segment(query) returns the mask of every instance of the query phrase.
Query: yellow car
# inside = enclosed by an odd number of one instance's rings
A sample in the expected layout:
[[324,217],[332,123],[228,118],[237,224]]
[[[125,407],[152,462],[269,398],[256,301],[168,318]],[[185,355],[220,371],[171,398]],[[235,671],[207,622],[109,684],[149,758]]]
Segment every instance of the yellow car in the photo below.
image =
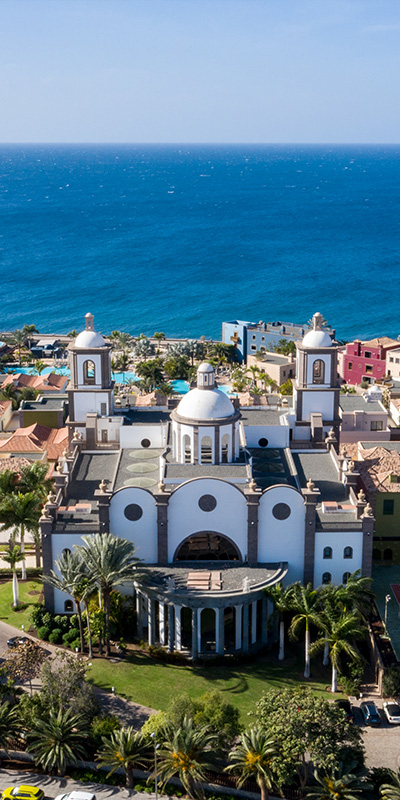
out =
[[29,785],[22,785],[18,786],[12,786],[5,789],[2,793],[2,800],[43,800],[44,796],[44,791],[37,787]]

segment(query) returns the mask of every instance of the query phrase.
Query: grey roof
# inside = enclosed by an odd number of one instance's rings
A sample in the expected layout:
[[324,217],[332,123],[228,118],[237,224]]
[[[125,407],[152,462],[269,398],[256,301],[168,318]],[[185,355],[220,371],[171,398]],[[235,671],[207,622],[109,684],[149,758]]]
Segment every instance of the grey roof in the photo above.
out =
[[185,480],[198,477],[202,477],[223,478],[235,483],[235,479],[242,481],[247,479],[247,469],[245,463],[238,463],[214,465],[210,464],[185,464],[171,463],[166,465],[166,470],[165,474],[166,478],[181,478]]
[[280,423],[279,419],[281,415],[287,413],[287,408],[280,408],[276,410],[262,406],[260,407],[255,407],[249,408],[245,407],[240,409],[241,413],[241,418],[245,425],[256,426],[279,425]]
[[58,411],[58,410],[62,411],[67,401],[66,395],[61,396],[57,395],[57,397],[43,397],[38,400],[32,401],[23,401],[22,410],[39,410],[49,411],[54,410]]
[[96,505],[94,498],[94,493],[99,487],[99,483],[104,479],[108,484],[108,486],[112,485],[114,474],[118,463],[119,453],[115,451],[111,451],[108,453],[101,452],[95,453],[82,452],[79,456],[75,471],[75,476],[68,486],[67,493],[67,500],[74,501],[89,501]]
[[367,413],[384,413],[385,410],[380,403],[375,401],[367,402],[364,399],[361,395],[340,395],[340,406],[344,412],[363,411]]
[[301,453],[293,453],[293,457],[302,487],[305,488],[308,479],[312,479],[319,490],[321,494],[321,501],[335,501],[340,502],[346,500],[346,494],[344,485],[339,481],[338,474],[332,459],[329,453],[325,451],[317,452],[309,452],[305,451]]
[[292,362],[295,367],[295,361],[291,362],[289,358],[280,354],[276,354],[268,352],[264,352],[262,358],[258,359],[259,362],[268,363],[279,365],[286,365]]
[[126,408],[121,409],[121,414],[131,420],[134,425],[142,423],[146,425],[153,424],[159,425],[162,422],[168,422],[170,418],[170,411],[155,407],[153,411],[147,408],[141,409],[132,408],[128,409]]
[[157,490],[160,476],[159,466],[160,462],[160,456],[163,452],[162,448],[135,449],[125,448],[120,451],[121,455],[118,466],[115,482],[113,489],[115,491],[125,486],[133,486],[147,489],[151,491]]
[[[225,592],[241,592],[244,579],[248,579],[248,590],[265,583],[273,583],[282,578],[287,568],[287,563],[259,564],[255,567],[232,561],[225,562],[221,561],[207,562],[193,561],[191,562],[179,562],[169,566],[146,565],[145,570],[149,572],[147,584],[150,587],[170,591],[174,594],[183,593],[187,596],[195,598],[197,595],[212,594],[216,596]],[[187,587],[188,573],[217,571],[221,573],[221,581],[222,585],[220,590],[210,591]],[[168,581],[171,577],[175,582],[175,587],[168,590]]]
[[362,530],[362,524],[361,520],[357,520],[355,516],[349,513],[341,513],[337,515],[337,518],[332,519],[333,514],[324,514],[320,511],[317,511],[317,529],[328,532],[331,531]]
[[252,459],[252,474],[258,486],[262,489],[278,484],[288,484],[297,488],[295,479],[291,472],[285,450],[281,448],[248,448]]

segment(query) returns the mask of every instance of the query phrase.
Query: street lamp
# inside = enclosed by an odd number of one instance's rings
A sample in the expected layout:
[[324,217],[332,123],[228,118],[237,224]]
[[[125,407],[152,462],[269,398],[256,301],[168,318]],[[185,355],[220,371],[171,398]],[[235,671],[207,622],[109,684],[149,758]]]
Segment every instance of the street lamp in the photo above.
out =
[[161,745],[156,743],[156,732],[154,732],[150,734],[151,738],[153,738],[154,742],[154,749],[155,771],[155,794],[156,800],[158,800],[158,782],[157,761],[157,750],[161,747],[159,746]]
[[385,630],[387,627],[387,620],[388,604],[391,600],[392,599],[390,594],[387,594],[385,597],[385,609],[384,620]]

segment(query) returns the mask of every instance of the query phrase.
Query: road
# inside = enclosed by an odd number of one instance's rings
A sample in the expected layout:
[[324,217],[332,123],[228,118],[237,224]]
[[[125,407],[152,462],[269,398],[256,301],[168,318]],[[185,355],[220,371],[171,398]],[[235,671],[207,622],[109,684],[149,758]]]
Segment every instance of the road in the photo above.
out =
[[56,778],[51,776],[38,774],[22,770],[21,771],[7,770],[2,769],[0,773],[0,792],[12,785],[25,784],[37,786],[42,788],[47,798],[54,798],[59,794],[68,792],[74,790],[84,790],[95,793],[97,800],[110,800],[110,798],[117,797],[121,800],[125,798],[133,797],[137,800],[156,800],[156,793],[148,793],[132,791],[132,793],[121,787],[117,787],[105,786],[101,784],[90,784],[86,783],[83,785],[76,781],[63,778]]

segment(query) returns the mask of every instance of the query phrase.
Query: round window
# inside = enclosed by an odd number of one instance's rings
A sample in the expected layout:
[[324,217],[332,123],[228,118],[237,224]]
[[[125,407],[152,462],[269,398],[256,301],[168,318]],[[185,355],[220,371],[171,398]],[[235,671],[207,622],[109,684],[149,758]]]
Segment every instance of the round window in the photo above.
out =
[[267,441],[269,440],[264,437],[260,438],[258,443],[260,447],[267,447],[269,442]]
[[213,511],[216,507],[217,503],[216,498],[211,495],[206,494],[199,498],[198,504],[201,510],[205,512],[209,512]]
[[146,438],[145,438],[141,440],[141,446],[144,448],[149,448],[151,444],[150,440]]
[[141,507],[137,504],[130,504],[124,508],[124,513],[126,518],[131,521],[136,521],[140,519],[143,515],[143,511]]
[[291,510],[289,506],[285,503],[278,503],[273,507],[272,512],[274,517],[279,520],[284,520],[288,518],[291,514]]

